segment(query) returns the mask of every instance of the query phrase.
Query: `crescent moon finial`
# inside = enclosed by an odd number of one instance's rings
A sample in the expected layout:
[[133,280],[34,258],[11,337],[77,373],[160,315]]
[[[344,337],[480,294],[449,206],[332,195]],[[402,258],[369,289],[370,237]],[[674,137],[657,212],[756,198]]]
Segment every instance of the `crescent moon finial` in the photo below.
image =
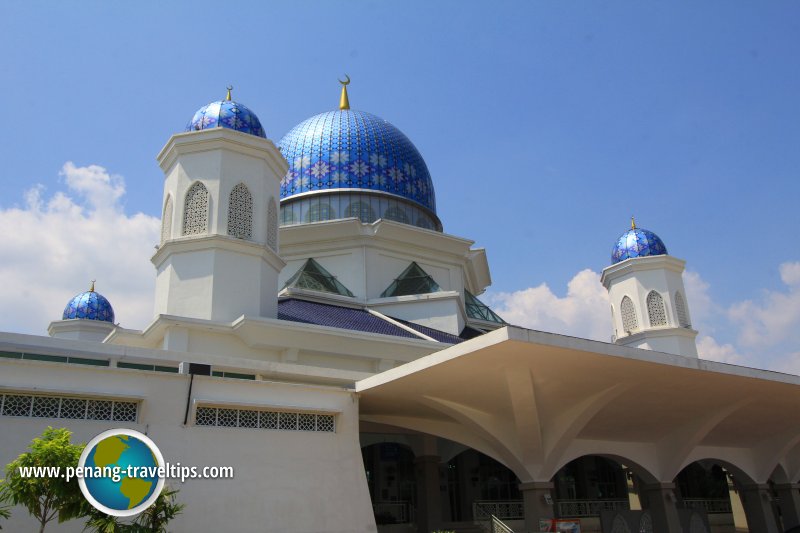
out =
[[345,74],[346,81],[338,80],[342,86],[340,99],[339,110],[349,110],[350,108],[349,100],[347,92],[347,86],[350,82],[349,75]]
[[228,84],[227,89],[226,101],[231,101],[231,91],[233,90],[233,86]]

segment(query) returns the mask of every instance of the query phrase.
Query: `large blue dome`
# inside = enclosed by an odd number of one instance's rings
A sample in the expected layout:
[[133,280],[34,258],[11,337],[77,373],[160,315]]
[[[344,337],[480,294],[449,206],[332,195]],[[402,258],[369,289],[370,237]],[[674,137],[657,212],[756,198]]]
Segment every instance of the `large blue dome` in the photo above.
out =
[[668,253],[663,241],[654,233],[645,229],[636,228],[634,224],[632,228],[620,236],[614,246],[611,254],[612,264],[615,264],[630,258],[647,256],[664,255]]
[[265,133],[257,116],[248,107],[229,99],[213,102],[200,108],[187,125],[185,131],[194,131],[222,127],[265,138]]
[[339,109],[314,116],[297,125],[281,139],[278,145],[289,164],[289,171],[281,183],[281,201],[301,195],[307,196],[322,191],[360,191],[399,198],[420,206],[435,219],[435,193],[429,172],[421,155],[411,141],[399,130],[387,121],[369,113],[347,109]]
[[103,296],[92,289],[77,295],[68,302],[63,312],[62,320],[75,319],[85,319],[102,321],[114,323],[115,315],[112,307],[109,301]]

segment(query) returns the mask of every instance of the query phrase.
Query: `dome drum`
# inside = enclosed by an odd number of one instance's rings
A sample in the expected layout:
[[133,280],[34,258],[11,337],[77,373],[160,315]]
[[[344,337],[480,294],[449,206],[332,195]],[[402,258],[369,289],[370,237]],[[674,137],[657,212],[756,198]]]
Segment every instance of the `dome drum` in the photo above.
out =
[[354,189],[341,189],[335,192],[327,191],[322,194],[318,191],[300,194],[282,202],[281,207],[281,226],[350,218],[358,218],[365,223],[371,223],[379,219],[389,220],[436,231],[442,231],[441,223],[436,215],[417,204],[397,195]]

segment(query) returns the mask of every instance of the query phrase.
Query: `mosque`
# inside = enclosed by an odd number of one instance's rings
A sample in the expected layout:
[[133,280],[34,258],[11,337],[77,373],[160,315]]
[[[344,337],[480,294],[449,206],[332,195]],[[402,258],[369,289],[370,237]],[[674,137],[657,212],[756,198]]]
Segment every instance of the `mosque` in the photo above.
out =
[[[44,336],[0,333],[0,463],[8,463],[48,426],[70,428],[76,441],[87,441],[107,428],[128,427],[149,435],[169,463],[233,466],[235,478],[168,480],[186,509],[169,527],[179,532],[480,532],[579,531],[685,533],[744,531],[774,533],[800,525],[800,377],[699,359],[682,274],[686,262],[670,254],[659,236],[634,224],[617,239],[601,281],[609,291],[614,332],[610,344],[511,326],[479,299],[491,282],[486,252],[468,239],[448,234],[437,215],[434,182],[419,151],[403,133],[379,116],[351,109],[344,81],[338,108],[300,122],[275,145],[253,111],[230,97],[200,107],[183,132],[173,134],[156,158],[164,174],[161,238],[151,259],[156,277],[153,320],[142,331],[122,328],[101,283],[74,297]],[[14,510],[5,530],[29,531],[34,523],[23,510]],[[49,524],[47,531],[82,531],[83,523]]]

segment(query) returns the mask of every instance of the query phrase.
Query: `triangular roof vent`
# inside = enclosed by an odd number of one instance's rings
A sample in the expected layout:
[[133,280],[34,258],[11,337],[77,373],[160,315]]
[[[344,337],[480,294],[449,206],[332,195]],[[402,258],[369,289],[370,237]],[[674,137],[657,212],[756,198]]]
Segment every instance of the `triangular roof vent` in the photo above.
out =
[[416,262],[412,262],[389,286],[381,295],[381,297],[391,297],[407,295],[413,295],[430,293],[440,291],[440,287],[436,283]]
[[342,284],[331,274],[317,262],[313,258],[309,258],[306,262],[284,285],[284,289],[288,288],[292,288],[331,293],[354,298],[354,294]]

